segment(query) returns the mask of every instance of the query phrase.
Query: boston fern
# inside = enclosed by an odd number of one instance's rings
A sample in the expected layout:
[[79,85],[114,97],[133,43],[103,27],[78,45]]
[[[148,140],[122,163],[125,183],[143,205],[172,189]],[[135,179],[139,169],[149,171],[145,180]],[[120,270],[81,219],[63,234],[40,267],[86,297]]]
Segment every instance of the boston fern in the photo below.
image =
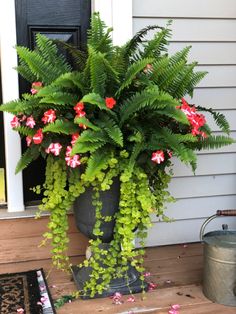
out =
[[[93,186],[95,193],[94,202],[98,221],[93,232],[98,238],[90,241],[95,253],[94,258],[84,263],[91,266],[95,269],[90,281],[84,288],[92,296],[103,291],[114,275],[114,266],[125,272],[124,260],[129,261],[142,273],[141,259],[134,258],[141,253],[133,250],[134,246],[132,240],[136,237],[145,238],[147,229],[150,224],[150,213],[155,212],[158,216],[163,215],[163,203],[170,198],[166,190],[170,177],[168,170],[173,156],[190,165],[194,171],[196,167],[196,151],[203,149],[212,149],[231,144],[233,140],[229,137],[229,126],[224,116],[212,110],[187,103],[184,97],[188,94],[192,96],[194,88],[208,73],[196,70],[197,62],[188,63],[189,46],[171,56],[168,53],[168,40],[172,34],[168,23],[166,28],[155,26],[149,26],[139,32],[122,47],[112,45],[111,32],[100,19],[98,14],[94,14],[91,20],[91,28],[88,32],[87,49],[81,50],[62,42],[53,41],[38,33],[36,39],[36,48],[32,51],[25,47],[16,47],[20,62],[17,71],[32,84],[30,93],[23,94],[22,98],[2,105],[1,110],[14,114],[11,124],[12,128],[25,138],[28,146],[17,165],[16,172],[21,171],[41,155],[47,160],[46,181],[43,187],[35,187],[36,192],[44,191],[41,209],[51,211],[49,230],[44,236],[52,241],[54,264],[63,269],[68,263],[68,259],[65,255],[68,240],[66,234],[68,228],[67,211],[76,198],[89,186]],[[111,249],[113,259],[103,256],[103,264],[107,265],[106,275],[99,262],[99,222],[110,217],[102,218],[100,214],[99,192],[109,189],[115,176],[120,176],[120,212],[115,216],[116,224]],[[210,112],[219,128],[227,135],[216,136],[207,124],[203,112]],[[144,41],[147,32],[158,30],[150,41]],[[70,56],[70,63],[58,52],[59,48]],[[103,278],[103,283],[95,284],[98,278]]]

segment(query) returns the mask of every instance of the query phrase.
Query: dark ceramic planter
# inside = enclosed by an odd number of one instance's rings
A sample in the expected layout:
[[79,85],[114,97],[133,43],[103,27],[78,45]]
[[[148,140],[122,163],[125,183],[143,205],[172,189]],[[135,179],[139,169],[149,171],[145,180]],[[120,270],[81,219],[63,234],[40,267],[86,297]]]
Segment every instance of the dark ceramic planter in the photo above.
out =
[[[96,220],[95,213],[95,208],[92,204],[92,188],[88,188],[74,203],[74,214],[77,227],[81,233],[91,239],[96,239],[93,233]],[[105,291],[100,295],[96,294],[94,298],[112,296],[115,292],[119,292],[122,294],[138,293],[143,291],[143,289],[147,290],[147,284],[139,279],[140,275],[135,268],[128,264],[129,268],[127,273],[128,275],[128,282],[126,278],[113,279]],[[115,178],[110,190],[100,193],[100,199],[103,203],[102,212],[103,216],[113,216],[119,209],[120,185],[119,179]],[[73,277],[78,289],[82,291],[86,282],[89,281],[92,269],[88,267],[84,267],[80,268],[76,266],[72,266],[72,271]],[[103,234],[100,238],[102,241],[102,249],[109,251],[110,243],[113,238],[113,232],[115,224],[114,218],[111,222],[103,222],[101,226],[101,230]],[[82,299],[89,299],[91,296],[82,296]]]

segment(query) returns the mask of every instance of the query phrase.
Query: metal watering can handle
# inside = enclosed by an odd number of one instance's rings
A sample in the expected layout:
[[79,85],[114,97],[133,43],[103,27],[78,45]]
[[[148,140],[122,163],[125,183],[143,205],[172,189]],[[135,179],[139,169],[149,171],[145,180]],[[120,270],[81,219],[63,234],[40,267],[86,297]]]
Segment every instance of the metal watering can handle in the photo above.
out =
[[213,215],[208,218],[203,224],[200,231],[200,241],[204,240],[203,239],[203,237],[206,225],[211,221],[217,217],[228,216],[236,216],[236,210],[217,210],[216,214]]

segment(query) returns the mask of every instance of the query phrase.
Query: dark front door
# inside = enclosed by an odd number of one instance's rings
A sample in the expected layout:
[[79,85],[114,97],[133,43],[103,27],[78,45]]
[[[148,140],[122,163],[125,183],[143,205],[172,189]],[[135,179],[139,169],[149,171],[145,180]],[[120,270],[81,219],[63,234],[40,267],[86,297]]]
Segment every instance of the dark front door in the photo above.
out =
[[[91,0],[19,0],[15,0],[16,12],[17,44],[27,46],[30,48],[35,48],[35,35],[39,32],[53,39],[58,39],[80,46],[86,41],[86,33],[89,26],[89,23],[91,11]],[[24,193],[24,200],[26,204],[31,204],[37,200],[36,195],[30,191],[30,187],[31,187],[44,182],[44,176],[45,164],[43,159],[34,162],[25,170],[23,171]],[[21,78],[20,81],[20,93],[28,92],[30,88]],[[23,143],[22,143],[24,150],[25,148]]]

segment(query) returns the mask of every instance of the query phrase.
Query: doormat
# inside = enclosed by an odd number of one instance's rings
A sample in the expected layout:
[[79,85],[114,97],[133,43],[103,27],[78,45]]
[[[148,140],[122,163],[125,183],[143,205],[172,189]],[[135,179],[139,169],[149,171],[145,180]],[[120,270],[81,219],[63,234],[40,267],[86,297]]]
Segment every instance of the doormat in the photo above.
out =
[[47,285],[43,269],[34,270],[25,272],[5,274],[0,275],[0,314],[16,314],[18,313],[23,314],[56,314],[53,304],[51,296]]

